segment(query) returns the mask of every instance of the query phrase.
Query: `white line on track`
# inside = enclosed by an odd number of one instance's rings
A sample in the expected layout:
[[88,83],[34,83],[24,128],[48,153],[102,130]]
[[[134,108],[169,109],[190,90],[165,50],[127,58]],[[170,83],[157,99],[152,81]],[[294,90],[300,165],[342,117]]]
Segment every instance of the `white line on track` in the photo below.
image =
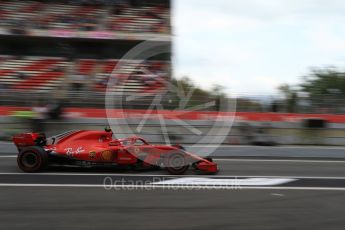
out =
[[345,163],[345,160],[306,160],[300,159],[302,160],[296,159],[292,160],[286,159],[248,159],[214,159],[214,161],[222,162],[281,162],[300,163]]
[[[217,158],[213,160],[217,162],[280,162],[299,163],[345,163],[345,160],[314,160],[292,159],[294,160],[288,159],[230,159],[232,158],[226,159],[217,159]],[[17,158],[17,156],[15,155],[3,155],[5,156],[0,156],[0,158]]]
[[274,147],[270,146],[259,146],[239,145],[194,145],[186,145],[183,147],[192,148],[221,148],[225,149],[238,148],[257,149],[301,149],[306,150],[310,149],[329,150],[344,150],[344,147],[342,146],[283,146]]
[[130,177],[162,177],[175,178],[192,177],[215,178],[283,178],[306,179],[316,179],[337,180],[345,180],[345,177],[315,177],[287,175],[275,176],[263,175],[259,176],[247,175],[177,175],[143,174],[123,174],[101,173],[22,173],[0,172],[0,176],[3,175],[12,175],[35,176],[107,176]]
[[181,190],[231,190],[235,191],[248,190],[304,190],[325,191],[345,191],[345,188],[337,187],[333,188],[327,187],[271,187],[249,186],[244,186],[240,188],[236,188],[229,186],[218,187],[212,186],[172,186],[150,185],[122,185],[106,186],[102,185],[80,184],[20,184],[0,183],[0,187],[40,187],[63,188],[104,188],[105,190],[120,189],[131,190],[129,189],[136,190],[143,189],[147,190],[152,189],[157,189],[174,190],[172,191]]

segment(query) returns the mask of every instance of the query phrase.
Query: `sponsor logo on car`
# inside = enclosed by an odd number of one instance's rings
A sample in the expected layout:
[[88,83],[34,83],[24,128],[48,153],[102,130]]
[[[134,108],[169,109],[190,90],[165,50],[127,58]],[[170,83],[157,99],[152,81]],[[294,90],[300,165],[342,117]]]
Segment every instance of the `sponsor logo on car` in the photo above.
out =
[[101,155],[103,160],[108,161],[112,161],[114,158],[113,152],[110,150],[106,150],[102,152]]
[[89,153],[89,157],[92,159],[96,158],[96,152],[94,151],[90,151]]

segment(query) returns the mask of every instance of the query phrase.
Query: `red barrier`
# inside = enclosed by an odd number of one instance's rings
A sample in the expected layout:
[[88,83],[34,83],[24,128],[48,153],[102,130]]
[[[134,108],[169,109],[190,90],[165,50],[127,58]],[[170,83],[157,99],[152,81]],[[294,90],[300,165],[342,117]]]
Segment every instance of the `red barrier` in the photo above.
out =
[[[166,119],[195,120],[219,120],[230,119],[235,115],[237,121],[249,121],[272,122],[297,122],[303,119],[323,119],[331,123],[345,123],[345,115],[321,114],[298,114],[276,113],[267,113],[245,112],[235,112],[237,113],[227,112],[187,111],[155,110],[150,113],[149,119],[159,119],[159,117],[163,117]],[[129,110],[113,109],[108,111],[108,117],[106,109],[87,108],[89,109],[81,108],[67,108],[65,111],[65,116],[73,118],[105,118],[107,117],[120,119],[123,118],[143,118],[148,110]],[[30,111],[30,107],[0,107],[0,116],[10,116],[16,111]]]

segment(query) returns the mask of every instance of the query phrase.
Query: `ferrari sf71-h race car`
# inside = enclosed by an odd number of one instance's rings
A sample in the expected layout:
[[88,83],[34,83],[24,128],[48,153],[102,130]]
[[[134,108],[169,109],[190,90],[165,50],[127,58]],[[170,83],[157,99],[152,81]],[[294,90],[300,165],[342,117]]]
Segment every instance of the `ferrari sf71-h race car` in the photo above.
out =
[[55,136],[47,139],[44,134],[30,133],[18,134],[12,138],[19,151],[17,161],[19,168],[25,172],[32,173],[42,171],[47,165],[75,165],[87,167],[93,166],[104,165],[124,166],[135,169],[165,168],[170,173],[176,175],[183,174],[188,170],[189,166],[193,166],[197,170],[207,173],[218,173],[218,166],[209,158],[202,158],[194,154],[187,152],[183,147],[179,146],[152,145],[143,139],[138,137],[133,137],[125,139],[113,139],[113,133],[109,128],[104,131],[72,131]]

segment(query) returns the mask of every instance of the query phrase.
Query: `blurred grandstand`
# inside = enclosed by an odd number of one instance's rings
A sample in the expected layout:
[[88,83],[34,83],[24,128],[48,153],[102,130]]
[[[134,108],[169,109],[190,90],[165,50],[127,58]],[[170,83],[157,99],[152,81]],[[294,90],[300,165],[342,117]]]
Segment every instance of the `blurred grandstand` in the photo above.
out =
[[[74,37],[90,37],[99,35],[110,39],[117,36],[117,32],[128,33],[139,33],[170,34],[170,6],[169,1],[151,0],[137,1],[139,0],[105,0],[101,1],[73,0],[68,1],[0,1],[1,34],[11,34],[35,36],[40,36],[45,35],[55,37],[63,36]],[[98,32],[96,33],[79,33],[81,32]]]
[[[170,1],[164,0],[154,0],[136,1],[132,0],[76,1],[70,1],[0,1],[0,75],[1,103],[7,105],[29,105],[25,98],[41,98],[54,97],[63,98],[67,95],[91,95],[104,101],[104,93],[111,73],[118,62],[127,52],[141,42],[152,38],[171,47]],[[165,54],[151,58],[153,60],[127,60],[126,64],[116,76],[120,82],[124,78],[123,84],[114,90],[123,93],[143,92],[162,87],[161,80],[168,80],[170,76],[170,54]]]

